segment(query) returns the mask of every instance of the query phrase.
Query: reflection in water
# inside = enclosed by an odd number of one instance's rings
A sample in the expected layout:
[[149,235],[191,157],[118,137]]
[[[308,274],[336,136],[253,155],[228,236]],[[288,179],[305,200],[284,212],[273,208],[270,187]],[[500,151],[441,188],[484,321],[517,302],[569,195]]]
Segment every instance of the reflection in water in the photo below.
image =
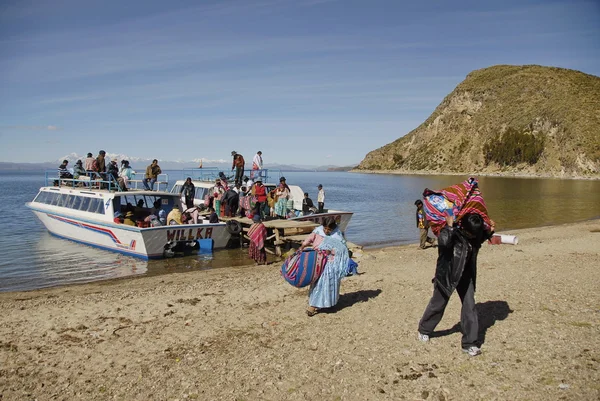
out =
[[2,279],[0,283],[0,291],[15,290],[26,290],[45,287],[110,279],[147,273],[147,262],[142,260],[100,250],[73,242],[53,237],[49,233],[43,232],[35,246],[34,259],[29,261],[31,268],[25,276],[17,264],[13,266],[2,266]]

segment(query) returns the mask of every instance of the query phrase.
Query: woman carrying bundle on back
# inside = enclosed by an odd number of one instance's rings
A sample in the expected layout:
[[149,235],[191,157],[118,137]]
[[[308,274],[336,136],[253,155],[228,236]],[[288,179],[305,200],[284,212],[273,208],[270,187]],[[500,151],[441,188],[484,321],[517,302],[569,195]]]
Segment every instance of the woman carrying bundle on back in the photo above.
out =
[[248,254],[257,264],[266,265],[267,263],[267,257],[265,247],[265,241],[267,234],[266,228],[262,222],[261,218],[259,214],[255,214],[253,217],[254,224],[249,228],[248,235],[250,242]]
[[308,316],[313,316],[318,313],[320,309],[332,307],[336,305],[339,299],[339,294],[341,279],[346,276],[349,259],[348,250],[346,246],[346,242],[334,219],[328,216],[325,220],[322,226],[316,228],[302,244],[300,250],[310,246],[317,250],[325,251],[329,253],[324,269],[318,280],[310,286],[309,295],[309,306],[306,311]]

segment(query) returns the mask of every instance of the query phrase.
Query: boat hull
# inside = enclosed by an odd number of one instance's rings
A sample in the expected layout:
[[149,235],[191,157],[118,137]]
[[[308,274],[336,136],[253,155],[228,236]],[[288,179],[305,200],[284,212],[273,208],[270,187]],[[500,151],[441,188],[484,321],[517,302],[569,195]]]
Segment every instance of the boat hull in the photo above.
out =
[[120,224],[111,224],[63,215],[53,212],[36,209],[30,206],[35,214],[50,233],[56,236],[103,249],[145,259],[157,259],[165,257],[165,249],[189,247],[190,250],[197,249],[197,240],[212,239],[214,248],[225,248],[231,236],[224,223],[212,224],[175,225],[149,228],[141,228]]

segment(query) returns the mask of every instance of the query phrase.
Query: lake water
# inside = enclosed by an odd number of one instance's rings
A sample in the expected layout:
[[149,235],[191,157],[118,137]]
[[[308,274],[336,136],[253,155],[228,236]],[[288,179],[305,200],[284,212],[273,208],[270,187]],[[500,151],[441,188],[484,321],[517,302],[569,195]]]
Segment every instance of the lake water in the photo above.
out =
[[[24,204],[32,200],[44,182],[44,173],[26,173],[0,172],[0,214],[6,217],[0,227],[0,249],[4,250],[0,263],[0,292],[32,289],[143,274],[150,275],[183,271],[208,269],[248,264],[245,250],[228,250],[194,256],[149,262],[81,245],[49,235],[41,223]],[[286,172],[287,183],[301,186],[316,203],[317,185],[322,184],[326,192],[326,207],[334,209],[352,211],[354,215],[346,233],[348,240],[367,247],[414,243],[418,241],[418,231],[415,227],[415,200],[421,196],[424,188],[439,189],[459,182],[468,177],[445,176],[374,175],[338,172]],[[497,231],[566,223],[600,217],[600,181],[480,177],[479,182],[491,216],[497,222]],[[181,178],[181,172],[168,172],[171,183]]]

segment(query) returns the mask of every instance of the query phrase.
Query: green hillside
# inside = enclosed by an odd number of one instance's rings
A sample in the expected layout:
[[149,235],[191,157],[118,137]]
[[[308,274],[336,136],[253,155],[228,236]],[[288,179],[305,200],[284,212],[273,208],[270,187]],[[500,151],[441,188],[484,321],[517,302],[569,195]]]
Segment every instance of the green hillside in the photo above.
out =
[[474,71],[448,95],[425,122],[402,138],[369,153],[356,169],[361,170],[397,170],[401,172],[463,173],[497,173],[510,175],[517,174],[561,177],[598,176],[600,172],[600,78],[572,70],[538,66],[510,66],[502,65]]

